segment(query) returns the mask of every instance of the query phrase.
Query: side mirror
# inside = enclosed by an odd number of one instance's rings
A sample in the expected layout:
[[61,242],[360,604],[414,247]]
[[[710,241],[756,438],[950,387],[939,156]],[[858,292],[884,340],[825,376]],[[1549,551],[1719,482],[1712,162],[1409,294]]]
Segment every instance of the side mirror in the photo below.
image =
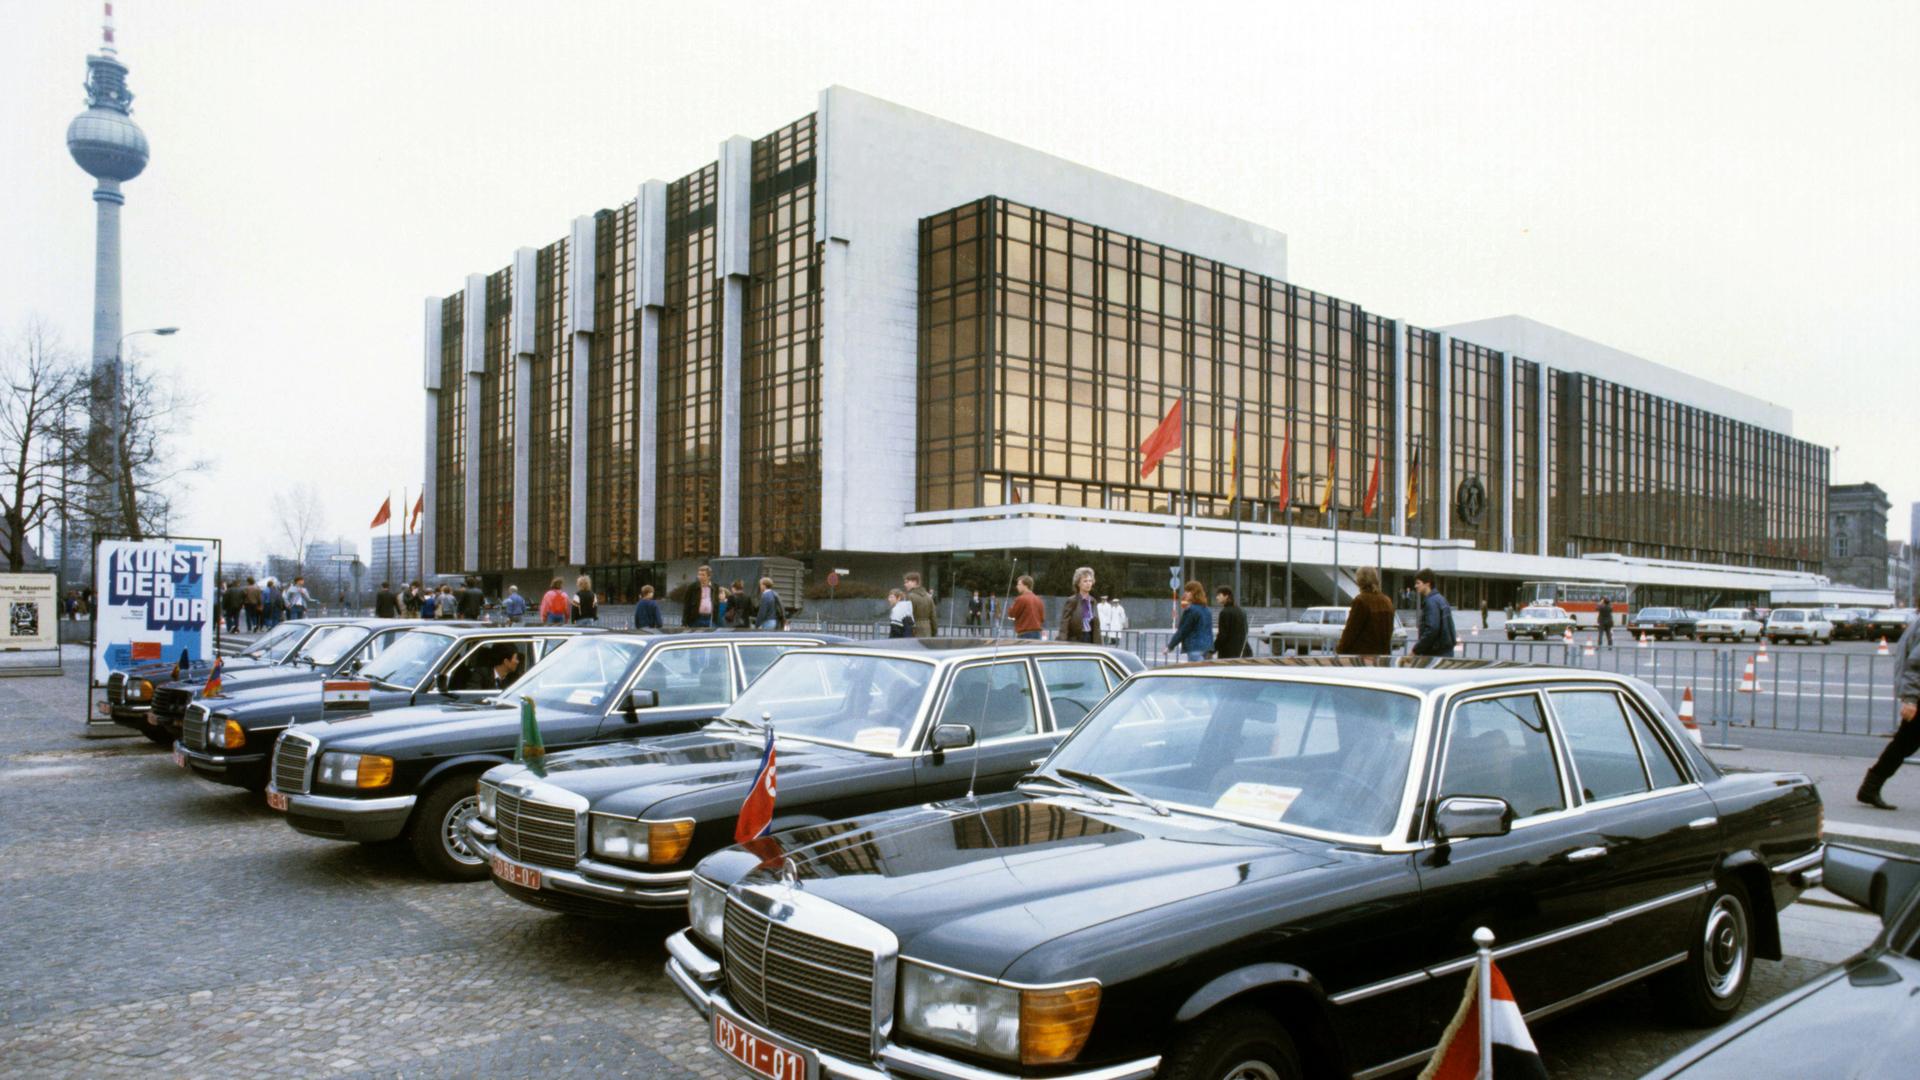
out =
[[437,694],[444,696],[449,693],[449,676],[447,671],[443,670],[434,675],[434,689]]
[[936,725],[932,735],[931,748],[936,752],[969,747],[975,745],[976,735],[971,725],[956,723]]
[[1842,845],[1830,845],[1825,852],[1821,885],[1857,905],[1881,916],[1883,920],[1890,914],[1899,910],[1907,894],[1920,885],[1920,862]]
[[1468,838],[1506,835],[1510,830],[1513,812],[1511,807],[1504,799],[1473,796],[1451,796],[1442,800],[1434,811],[1434,825],[1438,840],[1449,841]]
[[628,693],[621,706],[627,722],[638,723],[637,710],[655,708],[658,703],[658,692],[652,689],[634,689]]
[[356,657],[350,663],[349,667],[352,672],[357,673],[362,670],[365,662],[363,658]]

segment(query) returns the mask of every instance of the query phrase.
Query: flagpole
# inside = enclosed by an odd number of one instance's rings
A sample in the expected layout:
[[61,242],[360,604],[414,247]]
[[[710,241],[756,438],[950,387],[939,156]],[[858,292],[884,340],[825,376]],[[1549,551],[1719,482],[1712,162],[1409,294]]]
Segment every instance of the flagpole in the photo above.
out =
[[1237,404],[1233,454],[1234,474],[1231,480],[1233,495],[1231,507],[1234,520],[1234,595],[1236,602],[1242,603],[1242,556],[1241,541],[1242,537],[1241,522],[1242,515],[1240,493],[1241,464],[1242,424],[1244,413],[1244,404]]
[[1494,1080],[1491,1056],[1492,1043],[1491,992],[1494,933],[1486,927],[1479,927],[1472,936],[1477,948],[1476,967],[1476,995],[1478,1050],[1477,1080]]
[[[400,590],[404,593],[408,576],[408,540],[411,518],[403,520],[403,542],[401,550],[403,558],[402,573],[399,584]],[[411,506],[406,506],[407,486],[403,484],[403,501],[404,511],[410,515],[412,510]],[[388,560],[390,566],[391,548],[389,545]]]

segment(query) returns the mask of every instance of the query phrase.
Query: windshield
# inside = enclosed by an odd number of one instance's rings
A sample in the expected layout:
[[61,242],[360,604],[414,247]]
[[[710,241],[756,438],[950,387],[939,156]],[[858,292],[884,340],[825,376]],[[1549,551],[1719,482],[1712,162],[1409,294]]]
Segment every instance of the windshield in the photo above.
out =
[[1324,623],[1330,625],[1344,625],[1349,609],[1328,609],[1324,614]]
[[774,662],[723,715],[728,718],[756,725],[767,715],[780,735],[831,741],[879,752],[894,752],[910,735],[936,668],[928,662],[895,657],[825,653],[805,650],[787,653]]
[[366,639],[370,632],[367,628],[351,625],[340,625],[321,629],[303,643],[293,657],[294,661],[304,661],[320,666],[331,666],[339,661]]
[[1069,770],[1115,781],[1168,804],[1266,823],[1369,838],[1384,836],[1394,825],[1409,768],[1421,703],[1413,696],[1372,688],[1199,675],[1140,678],[1122,686],[1042,766],[1046,774]]
[[255,642],[240,655],[247,658],[264,658],[277,663],[285,658],[299,642],[304,635],[313,629],[310,624],[288,623],[277,628]]
[[576,639],[535,667],[513,688],[512,696],[532,699],[537,707],[564,710],[597,709],[603,707],[611,694],[618,690],[643,654],[644,648],[632,642],[609,639]]
[[1538,619],[1563,619],[1567,617],[1565,611],[1556,607],[1533,607],[1524,612],[1522,617]]
[[1728,620],[1741,620],[1745,618],[1745,609],[1714,609],[1709,612],[1709,618]]
[[362,669],[361,677],[411,691],[430,672],[436,662],[452,641],[450,637],[436,633],[413,631],[401,635]]
[[1797,611],[1778,611],[1771,614],[1772,621],[1779,623],[1792,623],[1805,621],[1804,613]]

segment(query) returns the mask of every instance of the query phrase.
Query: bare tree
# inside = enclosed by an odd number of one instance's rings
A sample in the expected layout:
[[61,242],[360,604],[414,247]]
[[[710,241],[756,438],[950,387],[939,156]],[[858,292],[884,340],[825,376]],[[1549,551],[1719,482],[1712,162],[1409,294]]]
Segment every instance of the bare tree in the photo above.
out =
[[36,315],[30,318],[0,355],[0,553],[13,573],[25,569],[28,556],[28,535],[59,511],[64,492],[61,474],[78,434],[71,424],[86,403],[87,381],[73,352],[65,347],[45,319]]
[[175,378],[149,369],[130,356],[122,371],[119,476],[112,498],[101,501],[112,508],[112,529],[136,538],[167,532],[176,500],[187,489],[191,476],[209,468],[208,459],[183,456],[179,446],[185,418],[194,414],[201,402]]
[[303,562],[308,545],[326,530],[323,503],[313,483],[302,481],[290,488],[276,493],[271,499],[271,509],[278,531],[278,536],[290,546],[289,556],[301,573],[305,572]]

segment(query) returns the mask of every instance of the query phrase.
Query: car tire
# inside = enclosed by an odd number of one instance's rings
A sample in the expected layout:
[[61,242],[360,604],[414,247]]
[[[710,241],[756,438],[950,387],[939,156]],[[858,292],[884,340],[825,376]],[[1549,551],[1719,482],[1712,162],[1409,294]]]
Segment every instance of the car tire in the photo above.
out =
[[466,773],[442,779],[418,799],[406,838],[417,865],[437,878],[454,881],[472,881],[484,879],[489,872],[485,860],[455,840],[464,828],[464,821],[478,808],[474,774]]
[[1228,1008],[1195,1021],[1181,1035],[1156,1074],[1164,1080],[1302,1080],[1305,1074],[1293,1039],[1284,1026],[1272,1015],[1251,1007]]
[[1506,635],[1507,640],[1511,642],[1516,640],[1516,636],[1513,632],[1509,631]]
[[1750,987],[1753,956],[1752,909],[1747,891],[1737,880],[1720,882],[1711,894],[1703,915],[1694,928],[1685,961],[1661,974],[1656,988],[1664,995],[1674,1017],[1685,1024],[1703,1027],[1721,1024],[1738,1012]]

